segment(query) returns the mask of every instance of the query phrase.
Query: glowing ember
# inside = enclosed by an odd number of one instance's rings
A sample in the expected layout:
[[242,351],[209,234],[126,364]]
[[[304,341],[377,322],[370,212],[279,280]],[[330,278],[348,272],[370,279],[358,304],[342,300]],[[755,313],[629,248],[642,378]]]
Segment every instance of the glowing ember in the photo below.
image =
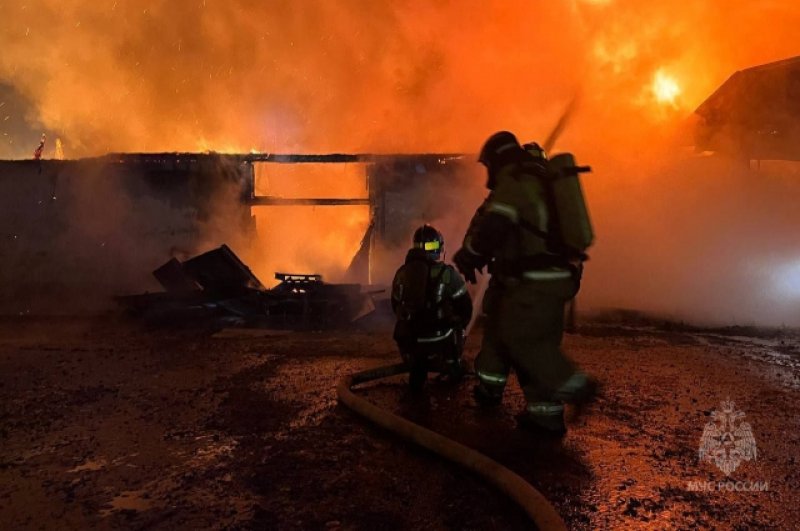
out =
[[651,88],[656,100],[660,103],[676,106],[676,97],[681,94],[681,89],[676,80],[660,69],[655,74]]

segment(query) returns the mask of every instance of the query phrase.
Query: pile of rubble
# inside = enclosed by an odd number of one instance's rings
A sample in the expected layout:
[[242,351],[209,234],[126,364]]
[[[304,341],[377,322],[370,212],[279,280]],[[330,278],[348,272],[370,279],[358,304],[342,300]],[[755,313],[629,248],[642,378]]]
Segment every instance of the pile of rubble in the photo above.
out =
[[274,328],[324,329],[346,326],[373,312],[375,308],[373,297],[385,290],[366,290],[359,284],[331,284],[324,282],[321,275],[276,273],[275,277],[281,283],[268,290],[228,246],[223,246],[182,262],[174,258],[152,272],[165,291],[117,297],[117,301],[132,314],[154,324],[183,324],[213,320],[222,324]]

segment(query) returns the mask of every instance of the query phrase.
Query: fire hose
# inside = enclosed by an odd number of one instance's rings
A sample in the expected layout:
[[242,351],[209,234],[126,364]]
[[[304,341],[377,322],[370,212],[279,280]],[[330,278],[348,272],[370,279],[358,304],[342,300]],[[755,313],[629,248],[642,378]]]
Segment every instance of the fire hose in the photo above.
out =
[[408,441],[423,447],[448,460],[476,473],[509,497],[524,510],[540,530],[566,530],[566,525],[549,501],[536,489],[520,476],[488,457],[466,446],[380,408],[354,393],[352,388],[358,385],[408,372],[407,365],[400,363],[366,370],[349,375],[342,379],[337,388],[338,400],[352,410],[376,424]]

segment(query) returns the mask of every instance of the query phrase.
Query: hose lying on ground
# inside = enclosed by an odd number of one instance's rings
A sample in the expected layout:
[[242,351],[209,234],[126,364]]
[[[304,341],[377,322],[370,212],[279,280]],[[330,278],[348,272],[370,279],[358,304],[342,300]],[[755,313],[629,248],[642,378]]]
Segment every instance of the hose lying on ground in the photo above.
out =
[[353,393],[352,387],[371,381],[405,373],[409,371],[404,364],[395,364],[362,371],[345,377],[338,385],[337,392],[339,401],[354,411],[378,425],[392,432],[480,475],[516,502],[530,517],[540,530],[566,530],[566,525],[554,508],[542,494],[517,474],[482,454],[448,438],[382,409]]

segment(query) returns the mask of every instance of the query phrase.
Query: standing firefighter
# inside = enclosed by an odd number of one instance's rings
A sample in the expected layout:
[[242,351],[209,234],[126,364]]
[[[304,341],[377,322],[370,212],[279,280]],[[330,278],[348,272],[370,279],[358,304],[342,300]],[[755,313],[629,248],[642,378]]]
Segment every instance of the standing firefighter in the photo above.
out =
[[397,271],[392,286],[392,306],[397,318],[394,335],[404,361],[410,366],[410,386],[415,389],[423,387],[429,369],[443,374],[456,381],[463,375],[462,354],[465,329],[472,315],[472,303],[463,279],[453,267],[443,263],[444,239],[436,229],[429,225],[424,225],[415,232],[413,238],[413,247],[407,254],[405,262]]
[[482,306],[487,318],[481,350],[474,363],[480,381],[473,393],[481,405],[496,405],[501,402],[510,367],[515,369],[527,402],[526,412],[521,418],[521,424],[549,434],[565,434],[564,403],[582,403],[591,399],[595,392],[595,383],[576,368],[561,352],[565,303],[577,294],[584,251],[591,243],[592,236],[577,174],[588,169],[576,167],[571,155],[560,155],[549,161],[538,144],[528,144],[524,150],[514,135],[508,132],[499,132],[489,138],[481,152],[479,161],[487,167],[489,195],[473,218],[462,247],[453,258],[457,266],[469,282],[476,282],[476,272],[487,266],[492,277]]

